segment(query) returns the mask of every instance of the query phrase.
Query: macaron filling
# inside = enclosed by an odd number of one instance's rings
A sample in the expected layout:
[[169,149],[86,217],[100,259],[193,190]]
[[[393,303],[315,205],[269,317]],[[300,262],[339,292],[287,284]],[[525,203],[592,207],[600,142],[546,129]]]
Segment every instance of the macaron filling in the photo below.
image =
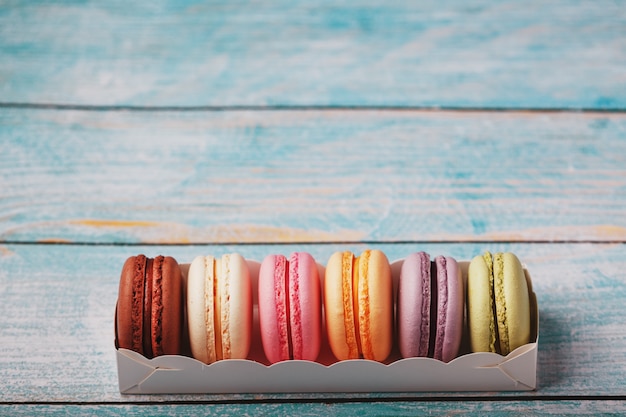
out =
[[428,286],[430,289],[430,297],[423,298],[426,300],[425,305],[429,305],[429,315],[425,316],[429,318],[429,326],[428,333],[426,334],[428,350],[427,356],[433,358],[435,353],[435,341],[437,333],[438,314],[437,295],[438,294],[437,287],[437,267],[435,262],[429,262],[430,266],[430,272],[428,275],[430,278],[430,282]]
[[147,282],[151,282],[151,322],[152,323],[151,330],[152,354],[155,356],[159,356],[163,355],[162,336],[163,297],[162,286],[163,275],[162,270],[164,260],[164,256],[157,256],[153,261],[153,268],[147,267],[147,270],[152,270],[152,277],[147,278]]
[[151,329],[152,325],[152,295],[153,273],[153,259],[147,259],[145,269],[143,289],[144,287],[143,304],[143,313],[142,317],[143,321],[143,340],[142,344],[144,355],[149,358],[153,356],[152,347],[152,333]]
[[422,295],[421,314],[418,349],[417,356],[428,356],[430,352],[430,335],[434,330],[432,325],[433,321],[432,313],[435,312],[431,298],[432,275],[432,268],[429,255],[423,252],[419,254]]
[[370,327],[369,291],[368,272],[370,251],[366,250],[356,259],[355,268],[353,271],[355,281],[353,288],[355,293],[354,300],[355,317],[359,320],[355,323],[357,346],[360,358],[374,359],[372,348],[371,334]]
[[213,286],[212,290],[214,294],[214,307],[213,311],[214,315],[215,349],[216,360],[220,360],[224,358],[223,351],[223,337],[225,333],[225,329],[223,329],[222,313],[223,307],[220,288],[220,284],[227,280],[219,272],[224,263],[225,262],[215,259],[214,262]]
[[301,305],[299,296],[300,292],[299,284],[301,279],[299,273],[299,255],[293,252],[288,263],[288,268],[289,272],[286,277],[285,281],[287,298],[286,296],[287,308],[289,315],[288,325],[289,355],[289,359],[303,359],[303,342],[302,337],[303,333],[302,326],[302,316]]
[[489,328],[490,332],[489,351],[495,353],[501,353],[499,332],[497,320],[498,314],[498,310],[496,298],[497,287],[500,287],[500,293],[502,290],[502,276],[501,276],[498,284],[494,272],[494,260],[490,252],[484,252],[483,258],[488,271],[489,279],[489,297],[492,313],[490,316]]
[[221,359],[230,359],[232,355],[231,352],[231,344],[230,311],[231,275],[231,264],[230,255],[226,254],[222,256],[221,263],[221,271],[220,278],[218,282],[218,299],[217,308],[220,319],[221,318],[219,327],[220,335],[218,342],[217,351],[221,353]]
[[493,259],[494,264],[492,270],[494,277],[494,301],[495,315],[497,323],[496,330],[496,344],[500,349],[498,353],[508,354],[510,350],[509,336],[507,318],[507,309],[506,298],[504,292],[504,262],[502,253],[496,253]]
[[418,356],[425,356],[437,359],[442,360],[448,309],[448,296],[447,291],[448,287],[447,266],[446,258],[442,256],[436,257],[434,261],[430,261],[429,255],[423,252],[420,257],[423,296],[420,338]]
[[[281,280],[284,287],[284,308],[287,316],[285,321],[286,327],[286,341],[285,345],[287,348],[287,359],[293,359],[294,355],[293,351],[292,336],[292,329],[291,314],[289,314],[291,310],[290,299],[290,285],[289,271],[290,269],[287,261],[287,265],[285,265],[285,272],[283,276],[277,278]],[[281,283],[276,283],[279,285]]]
[[[431,274],[433,282],[437,282],[436,291],[432,291],[432,297],[431,304],[436,307],[435,319],[431,321],[431,334],[432,356],[436,359],[442,360],[445,339],[446,325],[448,321],[448,274],[446,257],[438,256],[432,264],[433,271]],[[432,322],[435,322],[435,331],[432,331]]]
[[229,265],[230,259],[229,255],[224,255],[221,260],[208,256],[205,259],[205,314],[207,354],[211,362],[224,359],[229,359],[231,355],[229,316],[230,318],[229,303],[230,267]]

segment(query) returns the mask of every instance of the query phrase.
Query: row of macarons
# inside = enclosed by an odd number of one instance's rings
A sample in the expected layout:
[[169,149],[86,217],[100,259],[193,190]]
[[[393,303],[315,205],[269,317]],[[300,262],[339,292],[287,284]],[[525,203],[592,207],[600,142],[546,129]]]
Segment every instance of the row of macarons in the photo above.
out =
[[[289,257],[277,254],[266,256],[258,272],[258,322],[264,353],[270,363],[294,359],[316,361],[323,338],[328,341],[333,354],[339,360],[355,359],[386,360],[396,342],[402,357],[429,357],[448,362],[458,356],[465,328],[468,332],[470,351],[493,352],[505,355],[530,341],[531,320],[528,284],[520,260],[512,253],[483,253],[470,261],[465,280],[456,260],[448,255],[432,257],[424,252],[413,252],[402,261],[396,292],[393,288],[390,263],[384,253],[378,250],[366,250],[358,256],[348,251],[334,253],[327,262],[323,278],[314,257],[305,252],[294,252]],[[250,349],[253,323],[253,297],[249,265],[241,255],[234,253],[219,257],[199,256],[192,260],[184,281],[179,263],[173,257],[161,256],[152,259],[142,255],[129,257],[122,268],[115,320],[116,347],[134,350],[147,357],[180,354],[183,331],[187,331],[192,357],[208,364],[224,359],[245,359]]]

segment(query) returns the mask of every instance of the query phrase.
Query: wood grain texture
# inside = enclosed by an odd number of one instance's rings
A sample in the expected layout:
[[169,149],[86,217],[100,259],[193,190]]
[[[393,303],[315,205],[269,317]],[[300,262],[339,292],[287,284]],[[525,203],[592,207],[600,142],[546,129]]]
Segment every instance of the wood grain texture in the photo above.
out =
[[[160,2],[0,0],[0,415],[373,415],[589,415],[626,413],[626,303],[626,17],[624,1],[538,0],[411,2],[392,0],[286,2],[172,0]],[[392,261],[418,250],[468,259],[484,250],[516,252],[531,272],[539,306],[538,390],[520,393],[368,393],[123,396],[119,393],[113,341],[113,316],[121,267],[127,256],[167,254],[187,263],[196,255],[236,252],[260,261],[266,254],[306,250],[323,264],[335,250],[361,251],[367,247],[381,248]]]
[[588,415],[593,416],[622,415],[626,410],[624,402],[616,400],[609,401],[564,400],[566,401],[535,401],[525,402],[521,401],[493,402],[431,402],[427,401],[413,402],[316,403],[296,403],[276,404],[258,403],[236,404],[155,404],[148,406],[126,405],[47,405],[24,406],[20,405],[4,406],[0,404],[0,414],[13,416],[28,415],[46,416],[51,415],[78,416],[90,415],[103,416],[177,416],[182,415],[205,416],[247,416],[270,415],[313,416],[328,415],[349,417],[356,416],[385,416],[446,415],[487,415],[497,417],[527,415],[557,416],[570,415]]
[[3,109],[0,115],[0,240],[7,242],[168,243],[475,241],[626,241],[626,115],[397,111],[107,112]]
[[179,106],[298,105],[355,106],[429,106],[507,108],[567,108],[626,109],[626,17],[622,1],[536,0],[495,2],[483,0],[445,2],[363,1],[324,1],[313,4],[286,1],[264,2],[244,1],[228,2],[166,1],[155,4],[144,2],[0,1],[0,96],[2,102],[56,103],[95,105]]
[[531,399],[529,406],[536,400],[551,400],[563,396],[565,400],[596,400],[602,397],[623,398],[623,388],[626,384],[626,330],[623,325],[626,307],[623,301],[626,297],[626,247],[621,244],[431,244],[380,244],[372,246],[383,250],[392,261],[415,251],[424,249],[433,255],[446,254],[462,259],[469,259],[487,249],[494,251],[513,250],[527,266],[533,278],[533,286],[538,298],[540,321],[537,391],[517,393],[414,393],[217,395],[123,396],[119,394],[113,342],[113,316],[121,268],[126,258],[139,253],[172,255],[182,262],[188,262],[198,255],[239,252],[248,258],[259,260],[271,253],[287,254],[295,250],[309,251],[320,263],[325,263],[334,251],[346,249],[361,253],[365,245],[294,245],[136,246],[49,245],[33,244],[0,246],[0,399],[0,403],[47,402],[89,403],[174,401],[241,402],[260,400],[283,402],[327,399],[331,402],[347,399],[396,399],[400,402],[435,397],[446,399],[479,398],[498,398],[503,401],[513,401],[520,397]]

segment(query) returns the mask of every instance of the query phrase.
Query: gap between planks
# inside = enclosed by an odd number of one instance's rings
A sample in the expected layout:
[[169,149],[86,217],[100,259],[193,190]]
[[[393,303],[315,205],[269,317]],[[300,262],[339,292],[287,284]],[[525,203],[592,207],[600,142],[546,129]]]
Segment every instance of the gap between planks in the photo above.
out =
[[123,247],[160,246],[169,247],[234,245],[243,246],[277,246],[300,245],[373,245],[382,244],[386,245],[431,244],[521,244],[544,245],[567,244],[567,245],[592,244],[604,245],[609,244],[626,244],[626,240],[612,240],[607,240],[379,240],[313,241],[216,241],[180,242],[98,242],[76,241],[22,241],[0,240],[0,245],[6,245],[37,246],[41,245],[56,246],[80,246]]
[[614,114],[626,114],[626,108],[569,108],[565,107],[559,108],[498,107],[466,107],[444,106],[371,106],[367,105],[359,106],[325,105],[240,105],[218,106],[149,106],[127,105],[88,105],[53,103],[0,102],[0,108],[11,109],[56,110],[64,111],[68,110],[109,112],[122,111],[153,112],[221,112],[252,111],[333,111],[337,110],[356,111],[389,111],[432,112],[490,113],[536,113],[540,114],[553,113],[582,113],[591,115]]
[[26,401],[22,402],[16,401],[0,402],[0,405],[31,405],[38,406],[45,405],[68,406],[74,405],[79,406],[93,405],[98,406],[123,406],[132,405],[143,406],[166,405],[208,405],[231,404],[287,404],[326,403],[331,404],[350,403],[429,402],[519,402],[525,401],[534,402],[569,401],[626,401],[626,395],[591,395],[587,396],[579,395],[508,395],[506,396],[396,396],[374,397],[344,397],[340,398],[330,397],[306,398],[266,398],[203,400],[169,400],[165,403],[157,400],[141,401],[134,400],[124,401],[93,401]]

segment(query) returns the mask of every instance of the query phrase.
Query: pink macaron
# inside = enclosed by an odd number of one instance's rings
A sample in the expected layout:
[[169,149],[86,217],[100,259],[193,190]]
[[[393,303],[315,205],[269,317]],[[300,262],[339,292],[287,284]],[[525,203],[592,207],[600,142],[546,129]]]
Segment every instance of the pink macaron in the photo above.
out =
[[319,353],[321,344],[321,285],[316,262],[310,254],[302,252],[292,253],[288,260],[284,255],[268,255],[261,264],[258,283],[258,304],[259,320],[262,342],[266,357],[272,363],[293,359],[315,361]]
[[460,267],[452,257],[437,256],[432,263],[429,255],[423,251],[409,255],[404,260],[398,285],[397,310],[399,348],[403,357],[429,357],[448,362],[458,355],[462,337],[464,300],[464,289]]

